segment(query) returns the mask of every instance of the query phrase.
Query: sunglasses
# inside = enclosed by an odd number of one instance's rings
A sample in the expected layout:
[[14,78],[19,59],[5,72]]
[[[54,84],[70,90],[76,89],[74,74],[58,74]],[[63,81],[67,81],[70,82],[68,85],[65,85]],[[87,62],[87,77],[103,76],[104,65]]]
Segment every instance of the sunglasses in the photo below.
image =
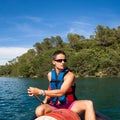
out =
[[57,59],[54,61],[61,63],[62,61],[67,62],[67,59]]

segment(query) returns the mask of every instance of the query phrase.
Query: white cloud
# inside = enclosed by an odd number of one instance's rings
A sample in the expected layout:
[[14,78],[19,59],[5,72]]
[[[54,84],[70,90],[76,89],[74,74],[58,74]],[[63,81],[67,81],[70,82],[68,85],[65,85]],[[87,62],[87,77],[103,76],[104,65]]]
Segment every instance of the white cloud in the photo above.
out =
[[4,64],[9,63],[7,62],[17,57],[18,56],[19,56],[27,52],[27,50],[31,49],[30,48],[16,47],[1,47],[0,50],[0,65],[6,65]]
[[[25,19],[26,18],[35,22],[41,22],[42,20],[43,19],[39,17],[29,16],[25,16]],[[23,17],[23,18],[24,18],[24,17]]]
[[91,24],[86,22],[75,21],[74,23],[73,21],[73,24],[78,25],[91,26]]

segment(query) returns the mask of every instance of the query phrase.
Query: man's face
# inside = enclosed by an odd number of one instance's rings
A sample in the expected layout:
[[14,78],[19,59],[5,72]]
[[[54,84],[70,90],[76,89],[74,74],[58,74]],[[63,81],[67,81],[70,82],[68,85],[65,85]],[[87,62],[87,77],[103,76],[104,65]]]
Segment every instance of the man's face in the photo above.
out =
[[63,70],[65,67],[66,60],[66,56],[62,54],[58,54],[55,59],[55,60],[52,61],[52,63],[56,66],[54,67],[60,70]]

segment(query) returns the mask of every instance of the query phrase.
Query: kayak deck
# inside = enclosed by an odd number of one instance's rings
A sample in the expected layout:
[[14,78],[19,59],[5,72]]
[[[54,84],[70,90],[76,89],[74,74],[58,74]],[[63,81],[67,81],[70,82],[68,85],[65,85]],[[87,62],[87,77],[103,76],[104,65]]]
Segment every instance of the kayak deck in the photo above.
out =
[[[58,109],[60,110],[56,110],[50,113],[46,114],[43,116],[37,118],[34,120],[85,120],[84,115],[85,117],[84,113],[80,115],[78,115],[75,113],[67,109]],[[107,116],[106,116],[103,114],[97,111],[95,111],[96,119],[97,120],[112,120]]]

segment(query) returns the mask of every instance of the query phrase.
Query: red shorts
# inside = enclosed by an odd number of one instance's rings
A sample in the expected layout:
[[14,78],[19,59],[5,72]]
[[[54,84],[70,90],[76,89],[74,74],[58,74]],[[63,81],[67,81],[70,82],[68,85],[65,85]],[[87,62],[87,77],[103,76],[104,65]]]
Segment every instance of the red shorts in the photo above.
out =
[[60,104],[55,105],[49,104],[50,105],[55,109],[53,110],[60,109],[69,109],[70,110],[71,109],[73,105],[76,101],[74,101],[69,104],[62,105]]

